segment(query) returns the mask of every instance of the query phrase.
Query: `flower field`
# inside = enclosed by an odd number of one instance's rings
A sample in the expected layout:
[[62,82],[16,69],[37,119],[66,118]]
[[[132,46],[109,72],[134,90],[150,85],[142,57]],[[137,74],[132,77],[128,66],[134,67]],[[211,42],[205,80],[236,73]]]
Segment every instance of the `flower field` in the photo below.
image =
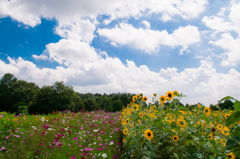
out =
[[6,113],[0,114],[0,126],[1,124],[0,132],[1,136],[0,147],[0,158],[9,159],[24,159],[28,158],[31,159],[35,158],[42,159],[48,158],[51,159],[65,159],[100,158],[119,158],[122,152],[120,152],[121,140],[120,135],[121,137],[120,121],[119,117],[121,112],[109,113],[102,111],[73,113],[68,111],[63,112],[54,112],[53,115],[36,115],[23,116],[25,115],[16,116]]
[[[155,93],[152,101],[159,104],[144,106],[144,102],[147,102],[147,97],[141,94],[133,97],[132,102],[127,107],[123,109],[121,116],[121,121],[124,135],[123,140],[125,151],[122,158],[168,159],[195,159],[199,158],[210,159],[221,159],[225,158],[229,159],[240,158],[240,103],[236,100],[234,104],[234,110],[213,110],[208,107],[198,104],[198,106],[190,111],[186,108],[176,104],[173,99],[176,98],[180,99],[184,96],[176,91],[172,92],[168,91],[165,95],[160,96],[159,100],[155,100],[157,95]],[[165,101],[171,101],[170,107],[164,107]],[[225,97],[220,102],[227,99],[234,99],[231,97]]]
[[[170,92],[169,90],[166,94],[161,96],[157,100],[157,95],[153,94],[152,102],[156,104],[145,104],[149,99],[141,94],[133,96],[131,103],[122,109],[122,111],[114,113],[101,111],[81,112],[58,111],[48,115],[21,115],[16,116],[5,112],[0,112],[0,158],[13,159],[43,159],[47,158],[52,159],[61,159],[108,158],[122,158],[126,159],[131,158],[142,159],[196,159],[200,158],[205,159],[240,159],[240,102],[232,97],[226,97],[219,101],[219,103],[225,100],[230,99],[235,100],[234,106],[234,110],[220,109],[216,106],[217,110],[198,104],[195,108],[190,108],[178,105],[176,99],[180,100],[184,96],[176,91]],[[170,105],[164,104],[168,101]]]

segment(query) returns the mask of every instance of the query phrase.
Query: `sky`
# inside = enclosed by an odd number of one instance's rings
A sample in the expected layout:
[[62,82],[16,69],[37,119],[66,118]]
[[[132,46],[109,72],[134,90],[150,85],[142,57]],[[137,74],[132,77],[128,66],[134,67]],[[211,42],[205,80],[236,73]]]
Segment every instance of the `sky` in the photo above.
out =
[[144,94],[150,103],[154,93],[157,93],[157,99],[168,91],[177,91],[185,95],[180,101],[184,104],[194,104],[201,103],[206,106],[217,104],[219,100],[226,96],[231,96],[240,101],[240,0],[169,0],[165,1],[153,0],[74,0],[43,0],[39,1],[27,0],[0,0],[0,78],[6,73],[14,74],[17,79],[35,83],[40,87],[47,85],[52,85],[57,81],[63,81],[65,85],[72,86],[77,93],[125,93]]

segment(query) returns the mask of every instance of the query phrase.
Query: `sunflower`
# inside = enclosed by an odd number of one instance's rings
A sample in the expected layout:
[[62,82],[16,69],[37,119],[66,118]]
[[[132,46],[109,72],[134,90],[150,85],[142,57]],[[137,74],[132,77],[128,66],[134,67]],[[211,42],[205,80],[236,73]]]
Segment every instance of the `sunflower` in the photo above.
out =
[[173,92],[167,91],[166,96],[168,99],[169,100],[171,100],[174,96]]
[[143,117],[143,113],[139,113],[139,116],[142,117]]
[[139,107],[138,103],[137,105],[136,103],[134,106],[133,104],[132,110],[134,111],[138,111]]
[[126,135],[128,134],[128,129],[126,128],[124,129],[123,130],[123,134]]
[[145,95],[142,99],[145,103],[148,99]]
[[185,120],[180,118],[179,118],[177,122],[177,124],[181,127],[186,127],[187,124]]
[[152,95],[155,97],[158,95],[155,93]]
[[222,130],[223,129],[223,125],[222,124],[218,124],[217,126],[218,130]]
[[156,106],[154,104],[152,107],[152,110],[156,109]]
[[201,106],[202,105],[198,104],[198,108],[201,108]]
[[137,97],[137,96],[134,95],[132,98],[132,101],[135,102]]
[[213,113],[213,117],[214,115],[216,118],[217,114],[218,113]]
[[165,103],[166,102],[166,98],[163,94],[162,96],[160,96],[159,100],[161,103]]
[[150,108],[146,110],[149,112],[152,110]]
[[139,100],[141,96],[139,95],[137,95],[137,97]]
[[176,135],[171,138],[176,142],[180,141],[179,140],[179,137]]
[[226,159],[235,159],[236,157],[232,151],[231,153],[227,154],[227,155]]
[[179,95],[179,92],[175,90],[174,92],[173,90],[173,96],[175,96]]
[[209,116],[211,112],[210,108],[209,107],[205,107],[203,111],[205,114],[205,115]]
[[146,129],[144,133],[146,138],[146,139],[151,140],[153,137],[153,133],[150,129]]
[[123,139],[122,142],[124,143],[128,140],[125,139]]
[[229,114],[225,114],[224,117],[227,119],[229,116]]
[[138,124],[142,123],[140,122],[142,121],[138,120]]
[[125,124],[128,124],[129,122],[129,120],[127,119],[125,119]]

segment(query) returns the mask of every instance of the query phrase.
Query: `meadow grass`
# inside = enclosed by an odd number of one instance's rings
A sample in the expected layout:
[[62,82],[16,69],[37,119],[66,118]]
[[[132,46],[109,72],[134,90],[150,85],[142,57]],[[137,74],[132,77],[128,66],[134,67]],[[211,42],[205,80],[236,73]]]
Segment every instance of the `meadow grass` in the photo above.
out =
[[0,158],[9,159],[25,159],[27,158],[32,159],[36,158],[41,159],[49,158],[50,159],[62,159],[103,158],[121,158],[121,133],[120,112],[113,113],[101,111],[83,112],[78,112],[76,113],[68,111],[62,112],[54,112],[53,114],[45,115],[20,115],[16,116],[12,114],[0,113],[0,132],[1,136],[0,147]]

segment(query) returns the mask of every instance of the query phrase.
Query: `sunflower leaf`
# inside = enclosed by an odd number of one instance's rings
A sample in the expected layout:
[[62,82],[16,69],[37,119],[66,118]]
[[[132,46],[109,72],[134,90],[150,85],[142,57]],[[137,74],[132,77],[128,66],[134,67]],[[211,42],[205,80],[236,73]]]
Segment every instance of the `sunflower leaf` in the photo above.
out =
[[226,147],[227,150],[232,149],[234,147],[238,147],[240,142],[240,137],[239,136],[235,136],[227,140]]
[[192,155],[193,154],[197,152],[197,148],[194,146],[187,146],[186,149],[187,147],[187,152]]
[[235,111],[240,111],[240,102],[239,101],[235,101],[233,106]]
[[238,126],[231,132],[231,136],[238,136],[240,133],[240,125]]
[[178,153],[177,155],[175,152],[173,154],[176,159],[179,159]]
[[223,98],[219,101],[218,100],[219,103],[225,100],[230,99],[234,99],[234,98],[230,96],[227,96]]
[[210,123],[209,119],[205,116],[204,117],[203,115],[199,117],[202,118],[206,123]]
[[169,132],[168,132],[162,136],[161,137],[159,141],[159,143],[163,143],[166,139],[169,134]]
[[181,106],[177,107],[181,110],[182,110],[186,111],[187,109],[185,107]]
[[239,120],[240,120],[240,111],[238,111],[234,113],[229,116],[226,120],[226,126],[228,126],[234,123]]

